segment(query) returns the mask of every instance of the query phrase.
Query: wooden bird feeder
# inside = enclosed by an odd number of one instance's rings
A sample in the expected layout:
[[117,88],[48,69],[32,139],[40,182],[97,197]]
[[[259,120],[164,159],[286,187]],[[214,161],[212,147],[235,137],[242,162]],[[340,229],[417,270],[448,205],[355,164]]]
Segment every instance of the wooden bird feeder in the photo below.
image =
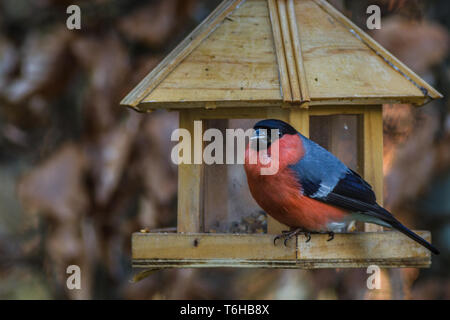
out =
[[[122,104],[143,112],[158,109],[179,111],[180,126],[194,134],[194,120],[202,121],[204,129],[213,125],[225,128],[238,119],[252,119],[275,118],[288,122],[300,132],[324,146],[365,178],[373,187],[380,205],[383,197],[383,140],[382,103],[411,103],[419,107],[433,99],[442,98],[440,94],[338,11],[324,0],[226,0],[123,99]],[[302,238],[290,240],[287,247],[273,244],[274,235],[288,229],[255,209],[256,215],[244,216],[251,205],[234,197],[232,188],[227,187],[226,181],[242,178],[243,173],[242,164],[227,170],[226,165],[180,164],[179,168],[177,233],[143,232],[132,234],[132,266],[142,268],[204,267],[324,268],[356,268],[375,264],[381,267],[428,267],[431,263],[430,252],[399,232],[387,231],[373,225],[365,225],[361,231],[336,235],[334,241],[326,242],[328,235],[314,235],[309,243]],[[260,227],[239,226],[239,222],[260,223]],[[431,234],[426,231],[415,231],[430,242]],[[246,184],[234,193],[248,192]]]

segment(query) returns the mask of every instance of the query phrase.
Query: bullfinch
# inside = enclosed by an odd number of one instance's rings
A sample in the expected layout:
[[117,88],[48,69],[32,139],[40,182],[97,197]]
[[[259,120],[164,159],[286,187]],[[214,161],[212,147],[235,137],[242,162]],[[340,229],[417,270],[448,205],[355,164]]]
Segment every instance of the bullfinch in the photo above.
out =
[[[275,219],[291,228],[291,232],[287,232],[275,238],[274,243],[277,239],[284,238],[286,243],[288,239],[301,233],[306,235],[309,241],[311,233],[328,233],[332,241],[335,231],[342,231],[344,226],[351,221],[362,221],[396,229],[436,254],[439,254],[439,250],[403,225],[389,212],[378,204],[372,188],[362,177],[342,163],[339,159],[325,149],[296,131],[291,125],[280,120],[269,119],[260,121],[254,126],[254,132],[246,149],[244,166],[250,191],[259,206]],[[272,161],[277,161],[277,170],[275,174],[261,175],[261,168],[273,165]],[[262,151],[267,154],[266,161],[253,161],[249,159],[259,159]],[[275,150],[279,150],[277,158],[272,154]],[[277,133],[274,138],[273,132]]]

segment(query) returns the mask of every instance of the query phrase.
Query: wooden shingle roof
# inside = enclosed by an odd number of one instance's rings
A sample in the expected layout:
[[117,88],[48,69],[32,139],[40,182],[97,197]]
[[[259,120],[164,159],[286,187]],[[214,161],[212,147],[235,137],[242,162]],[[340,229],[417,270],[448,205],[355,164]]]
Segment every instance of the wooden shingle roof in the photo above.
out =
[[420,105],[443,96],[324,0],[226,0],[182,42],[124,98],[121,104],[133,107],[140,111],[162,108],[172,109],[204,107],[211,108],[251,106],[305,106],[309,105],[407,103]]

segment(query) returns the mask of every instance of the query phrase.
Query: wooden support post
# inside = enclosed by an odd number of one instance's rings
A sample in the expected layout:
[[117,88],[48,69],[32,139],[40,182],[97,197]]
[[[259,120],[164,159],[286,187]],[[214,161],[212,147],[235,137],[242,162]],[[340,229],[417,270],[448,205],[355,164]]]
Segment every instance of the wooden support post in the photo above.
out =
[[289,115],[289,123],[298,131],[305,136],[309,138],[310,134],[309,133],[309,109],[304,109],[294,108],[296,109],[291,109]]
[[[377,200],[380,205],[383,205],[383,133],[382,110],[382,106],[380,105],[375,107],[366,107],[364,114],[364,121],[363,156],[363,173],[365,180],[371,184],[374,190]],[[365,231],[368,232],[382,231],[383,227],[371,224],[365,224]]]
[[[177,232],[203,232],[203,226],[203,164],[180,164],[178,167],[178,195]],[[186,129],[190,132],[192,140],[191,151],[192,162],[194,162],[194,154],[203,152],[203,145],[201,142],[201,149],[196,151],[194,137],[195,137],[194,126],[194,120],[197,120],[190,110],[182,110],[180,113],[180,128]],[[200,132],[196,132],[197,136],[196,139],[202,139],[203,133],[201,129]]]

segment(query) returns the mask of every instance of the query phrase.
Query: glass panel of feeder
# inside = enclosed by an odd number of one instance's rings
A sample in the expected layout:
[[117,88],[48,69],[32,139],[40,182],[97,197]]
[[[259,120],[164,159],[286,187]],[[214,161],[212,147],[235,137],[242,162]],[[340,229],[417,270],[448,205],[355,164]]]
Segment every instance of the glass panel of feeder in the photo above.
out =
[[[263,233],[267,231],[267,221],[266,214],[261,210],[252,197],[249,190],[244,169],[242,164],[237,164],[235,159],[234,164],[226,164],[226,151],[225,146],[226,138],[225,129],[236,129],[240,128],[246,130],[252,127],[259,119],[241,119],[219,120],[206,120],[204,129],[213,128],[219,129],[223,134],[224,139],[223,143],[224,149],[224,164],[204,165],[204,232],[231,233]],[[235,140],[235,155],[236,153],[237,144]],[[211,142],[207,141],[205,146]]]
[[362,133],[360,129],[360,123],[363,118],[359,115],[330,115],[326,116],[310,116],[310,139],[314,141],[331,152],[350,168],[357,172],[362,172],[361,159],[362,146],[360,146],[361,141],[360,136]]

